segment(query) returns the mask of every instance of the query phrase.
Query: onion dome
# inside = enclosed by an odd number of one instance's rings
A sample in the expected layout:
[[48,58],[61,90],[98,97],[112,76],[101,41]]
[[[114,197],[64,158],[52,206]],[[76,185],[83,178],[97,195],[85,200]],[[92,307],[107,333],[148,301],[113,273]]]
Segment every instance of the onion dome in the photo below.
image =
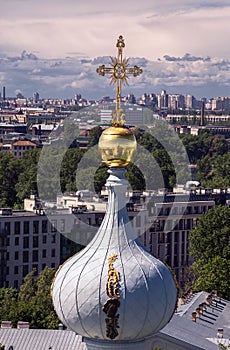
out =
[[56,275],[52,288],[53,303],[60,320],[69,328],[86,338],[114,342],[138,341],[157,332],[167,324],[174,312],[177,296],[177,290],[171,273],[163,263],[151,255],[143,246],[137,238],[128,217],[125,204],[126,200],[125,196],[127,181],[124,174],[126,169],[112,168],[106,185],[109,192],[109,199],[108,208],[104,219],[93,241],[84,249],[65,262]]

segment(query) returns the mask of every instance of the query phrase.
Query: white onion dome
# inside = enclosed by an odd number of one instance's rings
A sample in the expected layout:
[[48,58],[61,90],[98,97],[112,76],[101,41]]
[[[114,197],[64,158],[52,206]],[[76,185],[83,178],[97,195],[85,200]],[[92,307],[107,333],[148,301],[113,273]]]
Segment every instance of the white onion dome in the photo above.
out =
[[87,247],[66,261],[56,274],[52,287],[52,296],[55,309],[59,318],[66,326],[84,337],[94,340],[115,342],[138,341],[154,334],[164,327],[170,320],[174,311],[177,297],[177,291],[172,274],[164,264],[149,253],[138,239],[129,220],[126,209],[126,197],[127,181],[125,177],[125,170],[120,168],[111,168],[109,171],[110,175],[106,184],[109,194],[108,208],[103,221],[96,235]]

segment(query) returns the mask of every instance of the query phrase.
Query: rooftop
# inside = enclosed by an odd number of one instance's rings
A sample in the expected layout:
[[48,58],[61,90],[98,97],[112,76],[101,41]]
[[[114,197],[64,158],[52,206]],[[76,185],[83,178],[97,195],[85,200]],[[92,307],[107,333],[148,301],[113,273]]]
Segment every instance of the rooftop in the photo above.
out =
[[[195,294],[191,294],[184,302],[180,299],[177,311],[174,315],[171,320],[160,332],[156,334],[156,338],[161,340],[162,343],[167,342],[168,348],[172,349],[217,350],[217,346],[218,342],[228,346],[230,339],[230,321],[229,317],[230,311],[230,302],[220,298],[218,296],[214,297],[209,306],[206,302],[207,307],[196,321],[192,321],[192,313],[199,308],[200,305],[206,301],[210,294],[206,292],[200,292]],[[69,330],[53,330],[4,328],[6,329],[0,329],[0,343],[4,344],[7,350],[11,346],[16,350],[23,350],[28,349],[39,350],[43,349],[52,350],[86,350],[85,344],[82,341],[82,337]],[[223,334],[222,338],[217,335],[219,329],[219,334]],[[150,346],[145,349],[152,349]],[[166,349],[163,345],[162,350]]]

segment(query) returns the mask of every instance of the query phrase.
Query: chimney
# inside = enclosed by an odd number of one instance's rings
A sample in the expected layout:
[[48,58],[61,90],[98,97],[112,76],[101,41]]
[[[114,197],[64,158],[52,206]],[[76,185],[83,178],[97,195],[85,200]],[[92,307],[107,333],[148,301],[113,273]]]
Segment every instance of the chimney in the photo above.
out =
[[17,325],[17,329],[29,329],[29,322],[19,321],[18,321]]
[[195,322],[196,322],[196,312],[192,312],[192,321]]
[[217,333],[217,338],[223,338],[223,328],[218,328]]
[[10,321],[2,321],[1,324],[1,328],[3,329],[7,329],[12,328],[12,322]]

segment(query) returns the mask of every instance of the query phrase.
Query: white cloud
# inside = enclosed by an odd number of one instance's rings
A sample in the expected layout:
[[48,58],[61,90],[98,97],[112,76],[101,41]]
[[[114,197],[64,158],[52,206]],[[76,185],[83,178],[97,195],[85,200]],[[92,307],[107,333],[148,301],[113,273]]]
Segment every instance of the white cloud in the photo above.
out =
[[30,52],[37,51],[44,57],[65,57],[66,53],[72,51],[77,51],[92,57],[96,55],[112,55],[117,36],[122,33],[127,40],[126,55],[131,56],[141,55],[151,59],[162,56],[166,53],[176,55],[182,55],[185,51],[194,54],[216,56],[229,58],[228,39],[230,27],[230,7],[228,1],[212,1],[200,3],[200,1],[164,0],[160,2],[155,0],[148,0],[141,4],[136,0],[124,2],[120,0],[116,1],[116,6],[107,1],[101,0],[94,3],[88,0],[80,1],[66,0],[65,2],[50,0],[45,2],[21,1],[12,0],[1,5],[2,17],[0,27],[1,38],[0,43],[0,48],[9,52],[18,52],[25,48]]
[[[65,93],[69,96],[74,95],[76,89],[92,98],[102,94],[110,94],[115,91],[108,85],[108,81],[96,76],[95,71],[96,65],[102,64],[104,59],[108,63],[108,58],[103,56],[116,55],[116,40],[120,34],[124,35],[126,44],[125,57],[136,57],[132,64],[139,63],[144,69],[144,73],[139,79],[129,79],[129,86],[125,87],[124,92],[134,92],[141,93],[169,87],[177,89],[183,94],[183,89],[191,88],[194,93],[205,94],[230,94],[226,90],[229,85],[229,56],[230,8],[228,0],[211,0],[207,1],[189,0],[146,0],[142,3],[138,0],[123,1],[117,0],[115,4],[104,0],[94,2],[87,0],[82,1],[78,0],[42,0],[38,2],[30,0],[11,0],[1,3],[0,42],[0,57],[6,58],[1,63],[0,84],[8,85],[8,89],[12,95],[16,88],[23,90],[25,95],[32,95],[33,91],[39,90],[44,97],[46,93],[53,96]],[[25,48],[27,52],[35,53],[38,58],[26,53],[20,54]],[[91,61],[89,57],[99,57]],[[7,54],[11,59],[6,59]]]
[[[22,56],[4,58],[0,59],[0,64],[2,68],[0,75],[0,85],[6,85],[8,93],[11,97],[16,89],[20,89],[26,97],[32,96],[33,92],[38,91],[42,97],[73,97],[77,92],[88,98],[99,98],[104,95],[108,95],[115,96],[114,87],[109,86],[109,78],[99,76],[96,72],[96,67],[103,63],[109,64],[110,59],[108,56],[104,57],[97,57],[93,59],[82,59],[78,57],[70,57],[63,59],[41,59],[24,52]],[[136,78],[131,77],[128,82],[129,86],[124,86],[123,95],[132,92],[139,96],[145,92],[152,93],[150,92],[158,93],[162,88],[166,88],[170,93],[192,93],[199,98],[200,95],[210,97],[218,95],[230,95],[227,91],[230,81],[230,61],[217,58],[197,57],[187,54],[180,57],[165,56],[159,60],[149,60],[136,57],[130,59],[130,66],[137,64],[143,68],[143,73],[140,77]]]

